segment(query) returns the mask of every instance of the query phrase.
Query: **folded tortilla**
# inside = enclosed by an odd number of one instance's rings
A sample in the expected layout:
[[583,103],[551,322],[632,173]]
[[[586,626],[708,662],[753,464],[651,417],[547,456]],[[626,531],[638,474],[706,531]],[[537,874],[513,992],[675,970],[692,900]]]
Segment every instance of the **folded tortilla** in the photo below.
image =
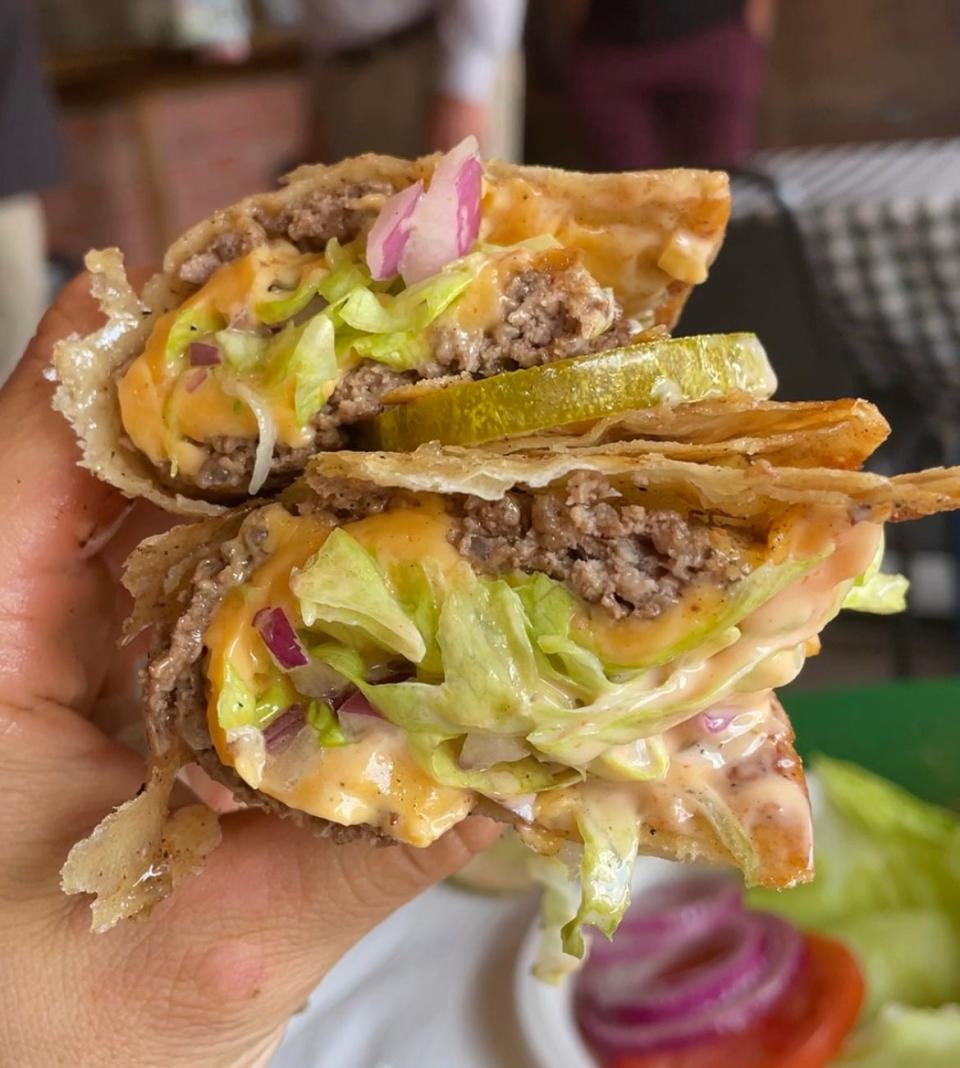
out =
[[[141,496],[182,514],[210,514],[259,490],[290,483],[314,451],[348,446],[352,424],[377,410],[381,395],[425,376],[482,376],[647,337],[671,329],[692,286],[704,280],[722,240],[729,211],[728,179],[721,173],[686,170],[594,176],[492,162],[486,165],[479,251],[427,282],[424,299],[387,322],[377,308],[377,288],[363,272],[364,237],[388,196],[433,173],[437,156],[413,161],[370,155],[296,171],[281,189],[245,200],[198,225],[171,246],[160,272],[138,296],[128,284],[118,250],[92,252],[86,261],[108,322],[92,336],[62,342],[53,360],[60,384],[54,400],[81,438],[84,465],[131,496]],[[333,343],[313,313],[355,289],[348,330]]]
[[[637,852],[734,865],[753,883],[782,888],[812,876],[810,806],[790,727],[774,695],[819,648],[819,632],[846,605],[887,611],[892,584],[877,573],[885,521],[913,518],[960,505],[960,468],[889,478],[845,469],[697,462],[558,438],[548,447],[469,450],[428,446],[409,454],[339,452],[318,455],[278,501],[180,527],[139,547],[124,576],[135,602],[128,638],[152,625],[157,638],[144,676],[149,744],[161,769],[194,760],[242,800],[341,839],[361,835],[425,846],[475,810],[512,822],[531,849],[582,865],[582,898],[572,921],[611,929],[625,906],[629,867]],[[104,926],[153,902],[97,875],[105,838],[96,834],[73,853],[64,885],[100,894],[98,921]],[[160,804],[149,807],[151,842],[164,841]],[[150,790],[169,792],[170,772],[156,775]],[[122,868],[127,880],[144,875],[132,860]],[[117,840],[117,814],[106,841]]]

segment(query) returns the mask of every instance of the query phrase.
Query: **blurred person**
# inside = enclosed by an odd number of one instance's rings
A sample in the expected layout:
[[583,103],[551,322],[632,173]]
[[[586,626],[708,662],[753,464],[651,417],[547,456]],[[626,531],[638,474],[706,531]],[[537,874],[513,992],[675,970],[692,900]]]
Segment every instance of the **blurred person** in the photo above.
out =
[[48,299],[45,224],[38,190],[59,181],[61,164],[56,122],[41,67],[39,49],[26,0],[0,0],[0,386],[7,378],[38,323]]
[[514,161],[520,157],[523,93],[522,35],[527,0],[302,0],[305,39],[311,54],[312,122],[307,154],[311,161],[333,161],[370,150],[408,157],[426,151],[447,150],[471,133],[477,136],[485,155]]
[[589,0],[581,14],[570,61],[570,86],[573,105],[594,165],[601,169],[630,170],[675,165],[733,168],[746,162],[754,148],[756,122],[763,81],[767,43],[772,35],[776,0]]

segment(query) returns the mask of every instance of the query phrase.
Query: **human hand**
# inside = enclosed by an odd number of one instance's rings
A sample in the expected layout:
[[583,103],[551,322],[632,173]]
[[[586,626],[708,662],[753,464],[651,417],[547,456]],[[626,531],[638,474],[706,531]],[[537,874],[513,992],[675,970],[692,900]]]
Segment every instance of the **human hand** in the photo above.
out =
[[25,1068],[50,1065],[243,1066],[265,1065],[281,1038],[287,1021],[330,967],[352,944],[401,904],[456,869],[493,838],[495,831],[485,819],[468,820],[428,850],[331,844],[280,820],[247,810],[222,817],[223,839],[201,875],[187,880],[144,921],[130,921],[103,935],[90,934],[88,901],[61,893],[58,873],[67,853],[110,809],[133,796],[144,780],[143,760],[105,731],[102,711],[129,707],[136,650],[119,653],[115,644],[127,605],[117,580],[122,559],[140,537],[163,527],[164,516],[143,504],[131,505],[76,464],[78,449],[66,422],[50,408],[51,386],[42,376],[57,338],[97,328],[99,317],[82,277],[69,285],[45,318],[18,369],[0,395],[0,779],[0,967],[4,992],[0,1004],[0,1063]]
[[427,118],[426,139],[428,151],[448,151],[470,134],[476,135],[482,151],[489,133],[489,109],[486,105],[437,92],[433,97]]

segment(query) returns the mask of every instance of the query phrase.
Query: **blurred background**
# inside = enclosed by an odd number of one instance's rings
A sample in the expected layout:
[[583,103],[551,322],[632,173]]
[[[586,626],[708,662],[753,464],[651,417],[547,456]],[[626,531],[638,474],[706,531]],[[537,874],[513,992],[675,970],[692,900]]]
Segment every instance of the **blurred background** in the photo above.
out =
[[[449,146],[474,131],[488,155],[589,170],[694,165],[725,167],[734,175],[734,214],[726,246],[707,285],[694,295],[681,325],[685,333],[750,329],[760,333],[780,376],[782,399],[864,395],[880,403],[895,429],[877,460],[877,470],[960,461],[956,427],[960,379],[960,6],[952,0],[803,0],[271,0],[0,0],[0,382],[15,361],[55,287],[77,270],[90,246],[118,244],[133,265],[156,265],[174,236],[215,209],[268,186],[294,165],[373,149],[407,155]],[[875,681],[898,675],[955,673],[960,629],[960,525],[942,518],[891,536],[891,565],[908,571],[915,585],[911,615],[898,621],[846,618],[833,625],[822,656],[808,665],[802,686]]]

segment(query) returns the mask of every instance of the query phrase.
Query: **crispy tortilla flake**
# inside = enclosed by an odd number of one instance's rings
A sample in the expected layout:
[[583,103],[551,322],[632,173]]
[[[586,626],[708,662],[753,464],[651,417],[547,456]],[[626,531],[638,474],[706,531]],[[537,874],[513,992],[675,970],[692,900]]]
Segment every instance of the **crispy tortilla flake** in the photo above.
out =
[[142,351],[157,316],[177,306],[182,298],[162,275],[153,277],[139,299],[128,282],[121,253],[116,248],[88,253],[85,262],[91,277],[91,289],[108,321],[99,330],[84,338],[74,335],[57,343],[52,361],[59,381],[52,405],[67,418],[77,435],[82,449],[80,464],[131,498],[142,497],[171,512],[189,515],[219,514],[223,509],[200,500],[190,499],[162,485],[153,466],[141,454],[124,444],[125,434],[120,417],[115,378],[119,371]]
[[581,446],[579,439],[557,439],[549,450],[511,451],[426,445],[409,454],[340,452],[315,455],[308,464],[306,481],[335,477],[355,479],[414,491],[471,494],[489,500],[498,499],[515,486],[540,489],[576,470],[593,470],[611,477],[634,476],[647,491],[685,504],[689,509],[717,513],[740,519],[754,519],[793,505],[818,505],[879,522],[913,519],[960,507],[960,467],[934,469],[889,478],[868,472],[809,467],[778,467],[761,458],[744,466],[722,466],[671,459],[655,453],[612,452],[608,447]]
[[603,447],[606,453],[633,455],[653,452],[671,459],[743,465],[760,458],[781,466],[856,469],[888,438],[889,426],[874,404],[861,399],[803,402],[782,402],[754,399],[745,394],[733,394],[723,399],[626,412],[592,423],[560,428],[535,436],[520,437],[483,447],[499,452],[550,450],[558,446]]
[[[718,172],[683,170],[606,175],[584,174],[491,162],[487,171],[496,180],[488,184],[481,241],[509,243],[548,232],[579,246],[587,265],[602,284],[614,287],[628,314],[647,326],[672,327],[693,285],[702,280],[722,242],[729,213],[728,176]],[[127,280],[120,251],[112,249],[89,253],[85,262],[107,323],[88,338],[70,337],[58,345],[52,361],[59,380],[53,406],[65,415],[80,439],[83,465],[130,497],[143,497],[172,513],[187,515],[216,515],[226,511],[222,505],[188,497],[164,485],[153,465],[127,442],[119,412],[116,384],[117,375],[141,352],[158,316],[178,306],[196,288],[178,280],[178,271],[190,257],[213,246],[223,236],[246,231],[310,199],[315,193],[373,181],[398,189],[431,174],[439,156],[412,161],[367,154],[330,166],[301,167],[280,189],[252,197],[212,215],[176,241],[165,256],[163,272],[150,280],[139,298]],[[378,207],[385,195],[369,194],[371,206]]]
[[170,812],[168,800],[180,765],[175,759],[154,763],[149,780],[142,792],[107,815],[87,838],[73,846],[61,870],[61,887],[66,894],[93,894],[91,930],[102,934],[122,920],[136,916],[145,917],[186,878],[199,872],[210,852],[222,841],[216,814],[203,805],[193,805]]

